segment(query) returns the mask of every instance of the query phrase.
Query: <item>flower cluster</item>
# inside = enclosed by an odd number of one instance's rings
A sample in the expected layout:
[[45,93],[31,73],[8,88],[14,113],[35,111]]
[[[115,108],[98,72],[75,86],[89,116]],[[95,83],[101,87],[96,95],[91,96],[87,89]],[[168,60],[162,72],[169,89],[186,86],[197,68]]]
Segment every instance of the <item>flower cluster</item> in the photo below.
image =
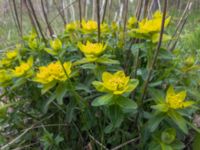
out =
[[102,82],[96,81],[93,82],[93,84],[98,91],[103,92],[109,92],[114,94],[115,95],[120,95],[129,92],[133,91],[137,86],[138,84],[138,80],[136,79],[130,79],[130,77],[125,75],[126,74],[122,71],[117,71],[116,73],[112,74],[108,72],[104,72],[102,75]]
[[33,65],[33,57],[31,57],[26,61],[28,62],[24,62],[22,61],[20,65],[15,67],[13,70],[13,76],[16,77],[22,77],[20,76],[30,77],[33,73],[32,67]]
[[180,109],[188,107],[194,104],[194,102],[192,101],[185,101],[184,103],[184,100],[186,96],[186,91],[182,91],[178,93],[175,93],[174,89],[171,85],[167,91],[166,100],[166,104],[167,104],[169,108],[176,109]]
[[[153,44],[154,43],[158,42],[159,38],[159,34],[161,30],[162,21],[163,17],[162,12],[158,11],[156,11],[153,15],[151,19],[145,18],[139,22],[138,23],[138,27],[129,28],[130,30],[130,35],[137,37],[137,38],[148,39],[152,40]],[[165,22],[164,27],[167,27],[169,24],[171,17],[169,17],[165,19]],[[169,36],[165,34],[163,36],[163,41],[166,41],[170,39],[170,36]],[[134,22],[129,24],[132,24],[136,22],[135,19],[131,19],[130,22]]]
[[17,49],[15,50],[9,51],[4,54],[6,55],[4,55],[2,60],[0,62],[0,68],[6,67],[10,67],[9,66],[18,55],[18,50]]
[[98,57],[100,55],[105,51],[106,47],[107,46],[101,43],[92,43],[88,41],[87,41],[85,45],[81,43],[78,43],[78,46],[80,50],[81,51],[83,52],[87,60],[88,59],[90,61],[95,61]]
[[42,84],[48,84],[54,82],[63,82],[67,80],[70,76],[71,72],[71,68],[72,64],[71,62],[65,62],[64,64],[60,64],[62,63],[58,61],[54,62],[53,62],[46,66],[43,66],[39,67],[39,71],[38,71],[34,80],[34,81],[38,82]]

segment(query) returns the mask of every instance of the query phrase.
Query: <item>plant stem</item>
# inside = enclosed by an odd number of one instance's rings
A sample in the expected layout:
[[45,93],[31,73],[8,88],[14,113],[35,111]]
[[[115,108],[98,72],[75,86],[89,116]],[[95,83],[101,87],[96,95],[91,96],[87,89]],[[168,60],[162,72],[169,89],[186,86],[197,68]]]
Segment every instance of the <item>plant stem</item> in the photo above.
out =
[[101,34],[100,27],[100,7],[99,0],[96,0],[97,14],[98,30],[98,42],[100,42],[100,32]]
[[149,82],[152,74],[152,72],[154,68],[155,64],[157,60],[157,57],[159,53],[161,47],[163,36],[164,30],[165,20],[167,8],[167,0],[165,0],[164,3],[164,8],[163,12],[162,21],[160,35],[158,44],[153,57],[153,61],[151,63],[149,67],[148,72],[147,78],[144,84],[143,91],[140,103],[141,103],[141,107],[143,104],[143,103],[146,93],[148,85]]

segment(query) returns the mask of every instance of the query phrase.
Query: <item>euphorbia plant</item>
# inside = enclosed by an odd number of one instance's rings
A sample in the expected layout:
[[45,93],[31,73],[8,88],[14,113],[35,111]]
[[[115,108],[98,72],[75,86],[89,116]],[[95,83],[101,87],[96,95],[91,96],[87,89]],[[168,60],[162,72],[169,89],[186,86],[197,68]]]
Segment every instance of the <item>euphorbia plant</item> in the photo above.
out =
[[[18,102],[22,99],[26,101],[21,103],[16,103],[16,108],[20,115],[15,115],[20,118],[19,122],[9,123],[22,127],[28,125],[22,121],[24,118],[31,121],[36,124],[40,124],[42,128],[38,128],[37,134],[40,138],[38,143],[44,144],[46,148],[49,147],[60,149],[60,147],[76,149],[80,149],[88,145],[92,145],[91,140],[98,141],[102,147],[106,147],[110,145],[113,147],[132,139],[132,146],[137,146],[138,149],[151,149],[156,145],[156,149],[169,149],[183,145],[181,141],[188,132],[192,114],[196,111],[195,107],[198,103],[186,100],[186,90],[176,93],[174,89],[188,89],[183,80],[179,78],[180,74],[198,66],[193,59],[193,57],[189,57],[185,62],[177,67],[176,54],[169,51],[165,47],[161,47],[161,43],[170,40],[170,36],[162,27],[167,28],[172,17],[163,18],[163,14],[158,10],[150,17],[138,20],[133,15],[124,26],[119,25],[115,22],[108,24],[103,22],[99,24],[101,33],[98,32],[98,22],[91,20],[86,20],[74,21],[66,25],[65,32],[46,40],[42,39],[33,31],[28,36],[24,37],[24,44],[4,54],[0,62],[0,85],[8,98],[7,104],[4,110],[13,104],[9,105],[10,100]],[[30,136],[27,136],[28,140],[22,139],[27,143],[32,142],[31,137],[37,133],[32,130]],[[187,98],[191,98],[189,93]],[[164,38],[160,38],[162,34]]]

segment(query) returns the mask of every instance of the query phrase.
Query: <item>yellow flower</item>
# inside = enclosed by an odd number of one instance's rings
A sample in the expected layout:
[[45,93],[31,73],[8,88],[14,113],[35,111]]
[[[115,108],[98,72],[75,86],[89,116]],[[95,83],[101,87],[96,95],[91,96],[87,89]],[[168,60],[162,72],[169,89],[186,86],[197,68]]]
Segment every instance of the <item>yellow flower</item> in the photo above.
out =
[[33,59],[34,58],[30,57],[27,62],[22,62],[19,66],[15,67],[15,69],[13,71],[13,76],[16,77],[27,76],[31,76],[33,72],[32,73]]
[[[88,20],[87,23],[84,19],[82,22],[82,31],[85,33],[90,33],[94,32],[98,30],[98,23],[96,21],[92,20]],[[101,32],[107,32],[109,28],[108,29],[108,24],[104,23],[102,23],[101,25],[100,23],[100,28]]]
[[131,17],[130,17],[128,21],[127,27],[129,28],[127,29],[131,29],[133,26],[134,28],[134,26],[137,22],[137,20],[135,16]]
[[106,47],[106,45],[104,45],[101,43],[90,43],[88,40],[86,44],[87,45],[81,44],[83,43],[78,43],[78,45],[79,49],[83,52],[85,56],[88,60],[95,61],[98,57],[100,55],[105,51]]
[[87,21],[87,23],[84,19],[82,22],[82,28],[84,32],[92,32],[97,31],[97,29],[98,25],[96,21],[90,20]]
[[6,85],[11,81],[12,77],[11,72],[10,74],[10,70],[1,69],[0,72],[0,86],[2,86]]
[[13,60],[5,59],[7,58],[3,59],[0,61],[0,68],[9,67],[11,65],[12,61]]
[[100,26],[100,28],[101,32],[105,33],[106,32],[109,30],[108,24],[104,23],[103,22]]
[[66,31],[73,31],[79,29],[80,26],[78,22],[74,21],[76,22],[72,22],[66,25]]
[[130,79],[130,77],[125,75],[126,74],[122,71],[117,71],[116,73],[112,74],[108,72],[104,72],[102,75],[102,82],[96,81],[93,82],[93,84],[98,91],[103,92],[107,92],[111,93],[115,95],[119,95],[133,91],[137,86],[138,84],[138,80],[136,79]]
[[[154,14],[152,19],[146,19],[148,18],[143,19],[140,23],[139,21],[139,28],[137,29],[133,29],[133,31],[135,31],[137,33],[143,34],[147,34],[151,33],[160,32],[161,28],[162,18],[162,13],[160,11],[156,11]],[[171,17],[167,17],[169,18],[166,18],[165,23],[165,27],[168,26]]]
[[62,47],[62,43],[57,37],[55,40],[51,40],[50,43],[51,48],[56,51],[61,49]]
[[11,51],[8,51],[6,54],[6,58],[8,59],[12,59],[16,58],[16,57],[18,54],[19,53],[15,50]]
[[[48,84],[52,82],[63,82],[67,80],[71,73],[71,69],[72,63],[70,62],[65,62],[63,65],[65,69],[65,72],[60,62],[58,60],[57,62],[53,62],[51,63],[47,66],[43,66],[39,67],[39,72],[37,73],[35,79],[33,80],[42,84]],[[65,73],[66,70],[67,76]]]
[[167,91],[166,100],[166,102],[169,108],[175,109],[179,109],[188,107],[194,104],[194,102],[192,101],[184,101],[184,100],[186,96],[186,91],[182,91],[178,93],[175,93],[174,88],[171,86],[170,86]]

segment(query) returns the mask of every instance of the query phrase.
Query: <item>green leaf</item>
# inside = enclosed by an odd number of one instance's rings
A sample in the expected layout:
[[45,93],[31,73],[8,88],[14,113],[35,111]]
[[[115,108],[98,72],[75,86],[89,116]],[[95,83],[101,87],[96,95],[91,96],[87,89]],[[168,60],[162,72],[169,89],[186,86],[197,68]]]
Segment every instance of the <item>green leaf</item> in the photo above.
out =
[[62,105],[63,103],[63,98],[65,95],[67,91],[67,87],[65,83],[59,83],[59,84],[56,89],[55,92],[56,97],[58,104]]
[[110,106],[109,106],[108,110],[108,114],[106,115],[108,115],[111,122],[110,125],[105,128],[105,131],[108,131],[106,132],[111,131],[109,132],[115,131],[113,130],[120,127],[122,122],[123,122],[124,116],[124,115],[121,109],[118,105],[112,105]]
[[150,93],[150,94],[153,99],[157,104],[162,103],[165,101],[165,95],[162,90],[154,89],[155,88],[151,88],[149,89]]
[[169,145],[163,143],[159,143],[161,144],[161,150],[173,150],[173,148]]
[[13,90],[19,87],[25,83],[26,83],[26,78],[21,78],[17,79],[14,83],[14,85],[10,88]]
[[92,70],[96,68],[96,65],[91,63],[87,63],[89,64],[84,64],[80,66],[82,69],[91,69]]
[[151,106],[151,108],[152,108],[161,112],[167,112],[168,110],[168,106],[164,103],[160,104],[159,104]]
[[97,59],[96,62],[104,64],[120,64],[118,60],[115,60],[104,57],[101,57]]
[[[155,33],[157,34],[153,34],[152,39],[151,39],[153,43],[155,43],[159,42],[160,34],[161,33]],[[170,40],[171,38],[172,37],[166,34],[163,34],[163,37],[162,42],[165,42]]]
[[106,90],[102,84],[102,82],[97,81],[93,81],[92,84],[96,89],[96,90],[101,92],[105,92]]
[[113,99],[113,95],[111,94],[108,94],[98,97],[95,99],[94,100],[92,103],[92,106],[99,106],[106,105],[110,105]]
[[43,86],[41,91],[42,95],[49,91],[51,89],[56,85],[56,82],[51,82],[51,83],[43,85]]
[[[172,148],[173,146],[173,150],[181,150],[185,148],[184,142],[183,144],[181,141],[175,140],[171,145]],[[194,148],[194,150],[195,150],[195,149]]]
[[54,50],[49,48],[45,48],[44,50],[51,55],[56,56],[58,54],[57,51]]
[[159,113],[157,114],[153,114],[155,115],[151,118],[149,120],[147,124],[147,128],[148,128],[150,132],[154,132],[157,128],[163,119],[164,119],[165,115],[164,113]]
[[46,102],[42,110],[43,110],[43,111],[45,114],[48,110],[50,104],[56,99],[56,95],[54,94],[52,94]]
[[196,133],[193,141],[192,148],[194,150],[199,150],[200,146],[200,133]]
[[186,134],[188,134],[188,130],[186,121],[180,114],[173,110],[172,110],[168,111],[168,113],[169,117],[173,120],[175,124],[177,124],[180,129]]
[[82,59],[77,61],[73,63],[73,66],[79,65],[91,62],[89,61],[85,58]]
[[166,144],[171,144],[176,138],[176,133],[175,129],[171,128],[169,128],[165,129],[161,134],[161,137],[162,141]]
[[121,107],[122,108],[126,110],[131,111],[137,109],[137,104],[132,100],[126,97],[120,96],[115,100],[115,103]]

